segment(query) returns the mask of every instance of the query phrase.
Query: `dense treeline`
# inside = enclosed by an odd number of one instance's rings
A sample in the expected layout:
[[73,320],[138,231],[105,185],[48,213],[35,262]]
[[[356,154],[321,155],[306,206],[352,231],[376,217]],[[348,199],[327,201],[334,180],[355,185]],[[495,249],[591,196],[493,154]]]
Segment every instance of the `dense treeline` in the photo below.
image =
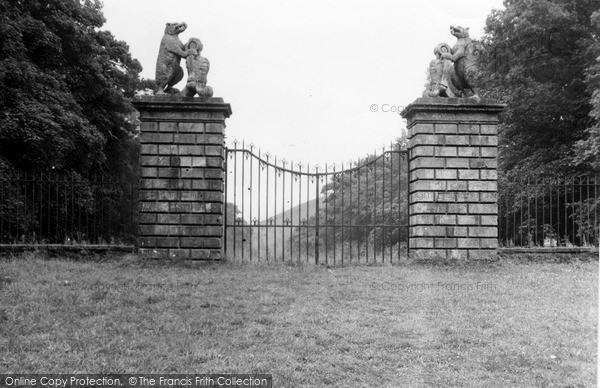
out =
[[[599,202],[595,187],[564,185],[564,182],[588,182],[582,176],[597,175],[600,167],[600,2],[592,0],[505,0],[505,10],[495,10],[488,16],[483,42],[486,49],[480,59],[480,79],[481,95],[499,100],[508,106],[501,116],[499,147],[499,198],[513,198],[500,204],[501,230],[509,244],[518,242],[545,241],[550,244],[567,245],[578,241],[580,245],[590,239],[583,237],[597,235],[597,231],[583,220],[597,217]],[[527,187],[527,182],[548,187],[556,186],[556,190],[542,190],[541,186]],[[565,231],[575,231],[574,235],[567,235]],[[532,203],[538,204],[531,210]]]
[[[0,176],[5,179],[24,173],[53,173],[53,178],[76,182],[83,209],[91,211],[97,189],[90,181],[102,174],[121,181],[131,181],[135,179],[137,167],[137,148],[135,138],[135,117],[130,100],[140,82],[138,75],[141,70],[139,62],[131,57],[128,46],[108,32],[100,29],[105,21],[101,9],[101,2],[90,0],[0,0]],[[6,222],[17,221],[17,229],[10,233],[25,234],[45,222],[52,212],[33,206],[31,194],[7,188],[0,206],[0,217]],[[19,214],[27,214],[32,221],[25,222],[19,218]],[[67,197],[54,201],[58,203],[66,201]],[[56,196],[67,196],[57,191]]]
[[600,104],[600,40],[600,3],[592,0],[506,0],[504,10],[495,10],[488,16],[483,41],[486,50],[480,64],[481,72],[480,86],[483,96],[498,99],[508,105],[503,115],[500,136],[500,171],[510,177],[534,177],[544,173],[557,174],[586,173],[598,168],[598,124]]

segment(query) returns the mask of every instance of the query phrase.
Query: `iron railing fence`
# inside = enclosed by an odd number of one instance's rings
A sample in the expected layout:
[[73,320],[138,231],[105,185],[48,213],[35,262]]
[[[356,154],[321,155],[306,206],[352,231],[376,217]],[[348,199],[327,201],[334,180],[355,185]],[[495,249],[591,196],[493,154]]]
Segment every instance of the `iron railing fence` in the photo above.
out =
[[600,228],[600,176],[587,175],[585,176],[559,177],[540,177],[534,180],[517,180],[499,179],[499,235],[500,245],[504,247],[598,247]]
[[408,172],[406,151],[396,150],[385,151],[378,156],[373,155],[360,162],[340,165],[312,166],[280,160],[255,150],[253,146],[237,148],[237,141],[235,147],[226,150],[226,193],[225,252],[228,258],[239,261],[269,261],[310,262],[336,265],[352,262],[374,263],[395,262],[406,256],[408,247]]
[[118,182],[102,174],[94,174],[84,177],[76,173],[45,173],[15,172],[0,176],[0,244],[97,244],[126,245],[135,244],[136,237],[137,195],[137,182]]

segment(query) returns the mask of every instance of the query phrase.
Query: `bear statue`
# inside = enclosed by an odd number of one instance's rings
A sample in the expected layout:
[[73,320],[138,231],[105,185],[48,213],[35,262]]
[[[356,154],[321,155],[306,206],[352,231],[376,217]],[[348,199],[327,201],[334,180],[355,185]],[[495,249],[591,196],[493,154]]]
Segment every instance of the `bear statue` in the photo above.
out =
[[457,42],[452,48],[450,53],[446,52],[441,55],[441,60],[451,60],[454,64],[454,73],[451,79],[453,85],[456,90],[459,97],[476,99],[478,102],[479,98],[474,85],[477,61],[477,57],[482,49],[480,43],[472,40],[469,36],[469,28],[450,26],[450,33],[457,38]]
[[181,32],[185,31],[187,27],[187,23],[166,23],[165,32],[161,41],[157,60],[155,78],[157,86],[157,95],[166,94],[172,94],[177,92],[173,88],[184,76],[183,70],[180,65],[180,61],[182,57],[186,57],[197,54],[197,50],[191,49],[185,50],[184,46],[178,36]]

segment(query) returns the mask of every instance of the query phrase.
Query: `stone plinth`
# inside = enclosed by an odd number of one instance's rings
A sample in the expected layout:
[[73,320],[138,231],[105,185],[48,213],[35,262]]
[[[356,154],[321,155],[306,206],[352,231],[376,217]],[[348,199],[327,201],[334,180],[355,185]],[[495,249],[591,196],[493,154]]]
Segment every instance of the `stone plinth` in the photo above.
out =
[[141,136],[139,195],[139,224],[138,250],[141,255],[151,258],[217,260],[221,258],[223,246],[224,170],[224,137],[225,119],[231,115],[231,107],[220,98],[213,98],[203,102],[191,97],[153,96],[134,99],[133,104],[140,113]]
[[505,106],[492,100],[483,100],[478,103],[472,100],[455,98],[418,98],[401,113],[407,120],[409,152],[409,194],[410,256],[418,260],[426,259],[449,260],[459,259],[466,260],[486,259],[495,256],[498,246],[497,162],[498,148],[498,116]]

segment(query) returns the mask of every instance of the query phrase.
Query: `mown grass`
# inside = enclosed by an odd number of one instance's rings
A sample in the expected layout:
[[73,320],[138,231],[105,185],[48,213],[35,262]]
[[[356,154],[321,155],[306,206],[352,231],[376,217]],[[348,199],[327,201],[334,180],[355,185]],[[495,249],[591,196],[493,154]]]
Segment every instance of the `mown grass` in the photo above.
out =
[[587,262],[519,264],[511,261],[472,266],[432,266],[418,265],[330,268],[310,266],[209,264],[203,265],[141,261],[134,256],[102,261],[77,261],[70,259],[45,259],[36,253],[0,260],[0,368],[3,372],[88,373],[273,373],[275,387],[590,387],[596,383],[598,262]]

